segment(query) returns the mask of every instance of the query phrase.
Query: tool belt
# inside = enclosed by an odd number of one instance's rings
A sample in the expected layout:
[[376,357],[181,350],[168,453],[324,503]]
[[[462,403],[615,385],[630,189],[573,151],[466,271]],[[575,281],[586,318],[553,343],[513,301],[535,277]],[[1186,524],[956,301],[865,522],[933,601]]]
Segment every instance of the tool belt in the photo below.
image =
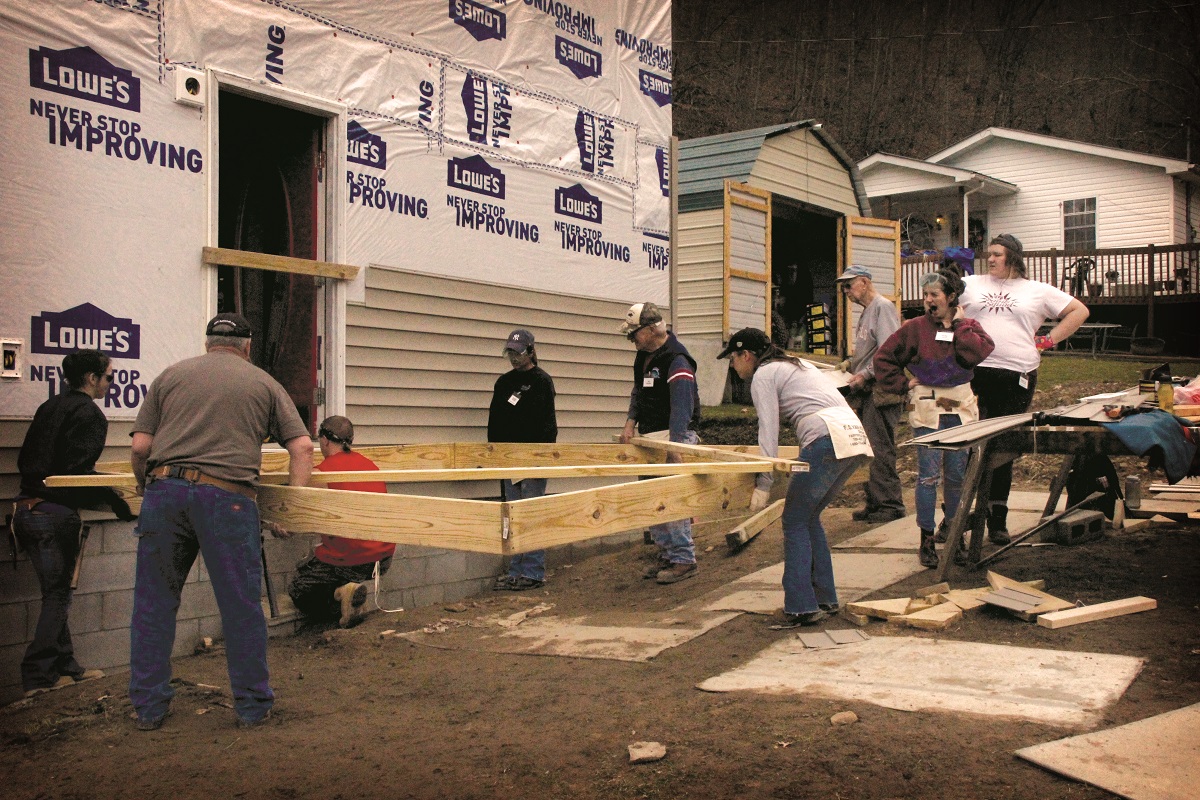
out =
[[181,479],[193,483],[210,485],[239,494],[251,500],[256,500],[257,493],[255,489],[239,484],[219,479],[206,475],[196,468],[172,465],[155,468],[148,473],[148,477],[156,479],[173,478]]
[[14,501],[14,512],[21,510],[32,511],[33,508],[43,502],[43,498],[32,497],[24,498]]

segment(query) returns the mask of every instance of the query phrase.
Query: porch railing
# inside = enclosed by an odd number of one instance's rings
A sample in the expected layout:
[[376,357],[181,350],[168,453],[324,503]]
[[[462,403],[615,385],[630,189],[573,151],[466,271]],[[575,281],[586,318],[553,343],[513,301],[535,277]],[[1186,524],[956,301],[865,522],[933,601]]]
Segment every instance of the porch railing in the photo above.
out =
[[[1024,257],[1028,277],[1056,286],[1089,304],[1132,304],[1184,298],[1200,294],[1200,242],[1175,245],[1152,245],[1136,248],[1109,248],[1077,251],[1047,250],[1026,252]],[[921,303],[919,280],[925,273],[936,270],[941,258],[935,254],[901,258],[901,300],[906,307]],[[975,274],[984,274],[987,269],[986,257],[975,259]]]

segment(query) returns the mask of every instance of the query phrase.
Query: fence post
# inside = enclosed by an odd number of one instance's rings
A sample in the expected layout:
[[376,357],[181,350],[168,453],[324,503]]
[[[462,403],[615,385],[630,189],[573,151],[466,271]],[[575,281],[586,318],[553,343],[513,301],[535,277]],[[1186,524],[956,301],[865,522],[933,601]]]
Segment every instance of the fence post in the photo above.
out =
[[1057,253],[1056,248],[1050,248],[1050,263],[1051,279],[1050,284],[1055,287],[1059,286],[1057,266]]
[[1148,300],[1147,337],[1154,337],[1154,306],[1156,275],[1156,257],[1155,245],[1152,243],[1148,245],[1148,290],[1149,288]]

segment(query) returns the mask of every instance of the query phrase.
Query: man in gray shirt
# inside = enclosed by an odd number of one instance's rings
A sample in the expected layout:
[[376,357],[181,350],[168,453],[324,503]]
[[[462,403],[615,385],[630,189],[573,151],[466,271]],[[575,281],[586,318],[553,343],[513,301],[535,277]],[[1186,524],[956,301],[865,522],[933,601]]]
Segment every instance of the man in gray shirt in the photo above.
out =
[[875,390],[874,357],[880,345],[900,327],[900,316],[894,303],[881,295],[874,288],[870,271],[865,267],[853,264],[837,280],[838,284],[851,300],[862,308],[855,330],[854,352],[849,364],[848,401],[859,415],[875,456],[871,463],[866,489],[866,507],[853,513],[853,519],[878,523],[891,521],[906,516],[896,464],[895,430],[903,409],[904,397],[883,395]]

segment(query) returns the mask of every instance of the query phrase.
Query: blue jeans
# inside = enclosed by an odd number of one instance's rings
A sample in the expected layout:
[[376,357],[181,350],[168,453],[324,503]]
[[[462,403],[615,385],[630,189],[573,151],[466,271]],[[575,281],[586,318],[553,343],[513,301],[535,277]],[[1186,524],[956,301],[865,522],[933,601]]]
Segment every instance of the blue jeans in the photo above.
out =
[[[649,528],[654,542],[660,550],[660,555],[672,564],[695,564],[696,560],[691,529],[691,517],[657,525],[653,525]],[[693,431],[688,431],[685,443],[694,444],[699,443],[699,436]]]
[[202,554],[220,612],[226,643],[227,664],[236,714],[248,723],[262,719],[273,705],[274,696],[268,682],[266,621],[261,606],[261,538],[258,508],[253,500],[217,487],[174,479],[159,479],[147,486],[137,529],[138,543],[131,636],[130,697],[140,720],[156,720],[166,714],[175,690],[170,685],[171,663],[181,591],[198,552]]
[[22,688],[26,691],[53,686],[61,676],[79,677],[84,671],[75,659],[68,621],[72,592],[70,586],[79,550],[80,518],[72,509],[43,501],[34,510],[18,509],[13,522],[14,531],[37,576],[41,592],[41,609],[33,640],[28,646],[21,664]]
[[831,556],[820,514],[837,495],[850,476],[865,462],[867,456],[856,456],[840,460],[836,458],[830,437],[826,434],[802,449],[799,459],[811,465],[809,473],[794,473],[791,477],[782,515],[784,542],[784,612],[791,614],[809,613],[818,610],[819,604],[838,604]]
[[[525,553],[516,554],[511,557],[508,572],[509,577],[522,577],[543,582],[545,575],[545,550],[536,550]],[[541,497],[545,495],[547,479],[527,478],[516,482],[505,479],[501,481],[502,495],[505,501],[511,501]]]
[[[969,449],[953,450],[942,450],[918,445],[918,476],[915,496],[918,527],[926,531],[934,531],[938,484],[944,482],[943,490],[946,520],[952,519],[958,510],[969,453]],[[959,414],[940,414],[938,431],[961,425]],[[933,428],[916,426],[913,430],[914,438],[934,432]]]

